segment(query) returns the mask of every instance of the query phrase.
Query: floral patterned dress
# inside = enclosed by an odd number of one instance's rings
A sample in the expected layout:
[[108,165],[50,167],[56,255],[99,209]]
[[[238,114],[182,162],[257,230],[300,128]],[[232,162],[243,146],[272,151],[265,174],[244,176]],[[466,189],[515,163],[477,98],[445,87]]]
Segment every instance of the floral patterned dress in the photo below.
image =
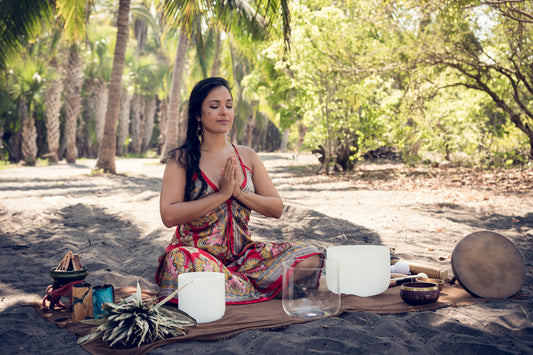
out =
[[[156,274],[156,283],[160,286],[159,297],[164,298],[177,289],[179,274],[184,272],[205,271],[224,272],[226,281],[226,304],[237,304],[261,302],[273,298],[281,289],[283,268],[281,263],[287,262],[294,266],[300,261],[314,255],[320,254],[315,246],[292,243],[265,243],[252,241],[248,225],[251,210],[232,197],[206,215],[187,223],[178,226],[170,244],[159,258],[159,267]],[[203,173],[201,174],[209,186],[202,196],[198,196],[201,184],[199,179],[195,176],[195,188],[192,195],[194,199],[200,199],[219,190]],[[240,188],[253,193],[252,172],[242,161],[235,147],[245,178]],[[173,298],[171,302],[177,303],[177,298]]]

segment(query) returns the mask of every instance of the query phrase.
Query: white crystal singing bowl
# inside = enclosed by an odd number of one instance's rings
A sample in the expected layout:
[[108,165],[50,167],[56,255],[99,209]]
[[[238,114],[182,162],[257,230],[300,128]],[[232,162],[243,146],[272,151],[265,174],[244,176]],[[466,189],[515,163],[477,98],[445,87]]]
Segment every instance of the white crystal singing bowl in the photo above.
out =
[[197,323],[208,323],[222,318],[225,312],[225,277],[223,273],[215,272],[190,272],[178,274],[178,288],[185,287],[178,292],[178,308],[188,314],[195,319]]
[[377,295],[383,292],[389,287],[390,279],[390,250],[388,247],[379,245],[344,245],[330,247],[326,249],[327,259],[337,261],[339,265],[340,292],[344,294],[351,294],[362,297],[367,297]]

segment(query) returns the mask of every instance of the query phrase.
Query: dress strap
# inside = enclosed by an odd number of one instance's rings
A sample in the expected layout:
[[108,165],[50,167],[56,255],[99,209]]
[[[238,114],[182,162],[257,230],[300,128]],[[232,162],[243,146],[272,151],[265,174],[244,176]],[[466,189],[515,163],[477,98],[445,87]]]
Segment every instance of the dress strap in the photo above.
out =
[[233,143],[231,143],[236,153],[240,163],[242,171],[246,178],[246,169],[250,170],[243,162],[239,153],[236,147]]

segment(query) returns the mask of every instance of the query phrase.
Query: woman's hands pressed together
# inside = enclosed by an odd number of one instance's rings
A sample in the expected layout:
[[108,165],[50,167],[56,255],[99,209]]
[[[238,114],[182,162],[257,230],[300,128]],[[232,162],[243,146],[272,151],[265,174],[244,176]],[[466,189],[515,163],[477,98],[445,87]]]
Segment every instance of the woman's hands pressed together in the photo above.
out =
[[239,165],[238,160],[235,154],[231,154],[227,159],[224,167],[221,174],[219,185],[219,192],[224,196],[226,200],[233,196],[234,197],[241,195],[242,191],[241,186],[241,182],[239,178]]

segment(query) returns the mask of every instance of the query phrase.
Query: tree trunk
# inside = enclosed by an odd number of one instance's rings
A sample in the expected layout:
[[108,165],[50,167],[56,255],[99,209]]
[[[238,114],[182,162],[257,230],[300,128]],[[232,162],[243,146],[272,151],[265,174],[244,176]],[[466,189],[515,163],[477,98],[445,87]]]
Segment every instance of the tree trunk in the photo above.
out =
[[165,136],[166,136],[165,142],[160,160],[164,161],[168,154],[168,152],[178,146],[178,125],[180,113],[182,79],[185,63],[185,59],[187,48],[188,39],[184,31],[181,29],[179,37],[175,63],[174,63],[172,83],[169,101]]
[[128,89],[123,89],[120,99],[120,107],[117,138],[116,155],[121,156],[125,155],[124,144],[128,136],[129,130],[130,119],[131,97],[127,90]]
[[296,153],[300,154],[300,150],[304,142],[305,136],[307,132],[307,127],[305,124],[301,123],[299,125],[299,137],[298,141],[296,145]]
[[219,67],[220,62],[221,42],[221,36],[220,31],[217,31],[215,42],[215,50],[213,63],[211,69],[210,75],[211,77],[215,77],[217,75]]
[[59,159],[58,154],[60,135],[60,116],[62,103],[61,98],[63,87],[63,82],[59,79],[52,81],[44,93],[46,110],[45,108],[48,153],[47,156],[50,162],[57,163]]
[[116,173],[115,159],[116,139],[116,127],[118,119],[120,107],[120,98],[122,87],[122,77],[125,64],[126,50],[129,34],[128,24],[130,8],[130,0],[119,0],[118,25],[116,42],[113,61],[113,66],[109,88],[109,92],[102,143],[99,148],[98,157],[96,165],[96,169],[102,169],[106,172]]
[[65,76],[64,87],[65,126],[66,154],[67,163],[75,163],[78,154],[76,144],[77,122],[81,109],[81,91],[83,74],[82,69],[82,61],[77,48],[74,44],[70,49]]
[[[188,105],[185,105],[181,110],[179,127],[187,127],[188,111]],[[186,129],[180,129],[178,133],[178,145],[180,145],[184,143],[186,139]]]
[[137,155],[140,153],[142,144],[141,129],[141,113],[143,109],[142,106],[142,99],[140,95],[136,93],[133,97],[131,104],[130,127],[130,134],[131,142],[129,147],[129,151]]
[[246,124],[246,146],[251,147],[252,147],[252,141],[253,133],[255,126],[255,122],[253,114],[249,119]]
[[26,165],[34,166],[36,162],[37,150],[37,143],[36,145],[37,134],[35,126],[35,122],[32,116],[31,112],[29,112],[27,103],[23,96],[20,103],[21,116],[22,122],[22,145],[21,147],[22,157]]
[[166,98],[162,100],[161,100],[159,104],[159,126],[160,134],[158,138],[158,149],[160,155],[162,152],[166,138],[166,127],[167,123],[168,105],[168,99]]
[[107,84],[97,79],[96,85],[96,89],[94,93],[95,97],[93,102],[94,106],[95,134],[95,138],[98,148],[102,142],[104,127],[106,110],[107,106],[108,94]]
[[143,133],[143,139],[141,152],[144,153],[149,149],[152,136],[153,133],[154,119],[156,111],[156,99],[155,97],[148,101],[145,105],[145,117],[144,124],[145,122]]
[[287,150],[288,143],[290,130],[289,128],[286,128],[283,133],[283,137],[280,146],[280,151],[282,152],[286,152]]
[[263,151],[267,151],[267,144],[268,146],[266,139],[267,139],[267,135],[269,119],[267,115],[263,115],[263,121],[259,132],[257,141],[256,146],[257,147]]

